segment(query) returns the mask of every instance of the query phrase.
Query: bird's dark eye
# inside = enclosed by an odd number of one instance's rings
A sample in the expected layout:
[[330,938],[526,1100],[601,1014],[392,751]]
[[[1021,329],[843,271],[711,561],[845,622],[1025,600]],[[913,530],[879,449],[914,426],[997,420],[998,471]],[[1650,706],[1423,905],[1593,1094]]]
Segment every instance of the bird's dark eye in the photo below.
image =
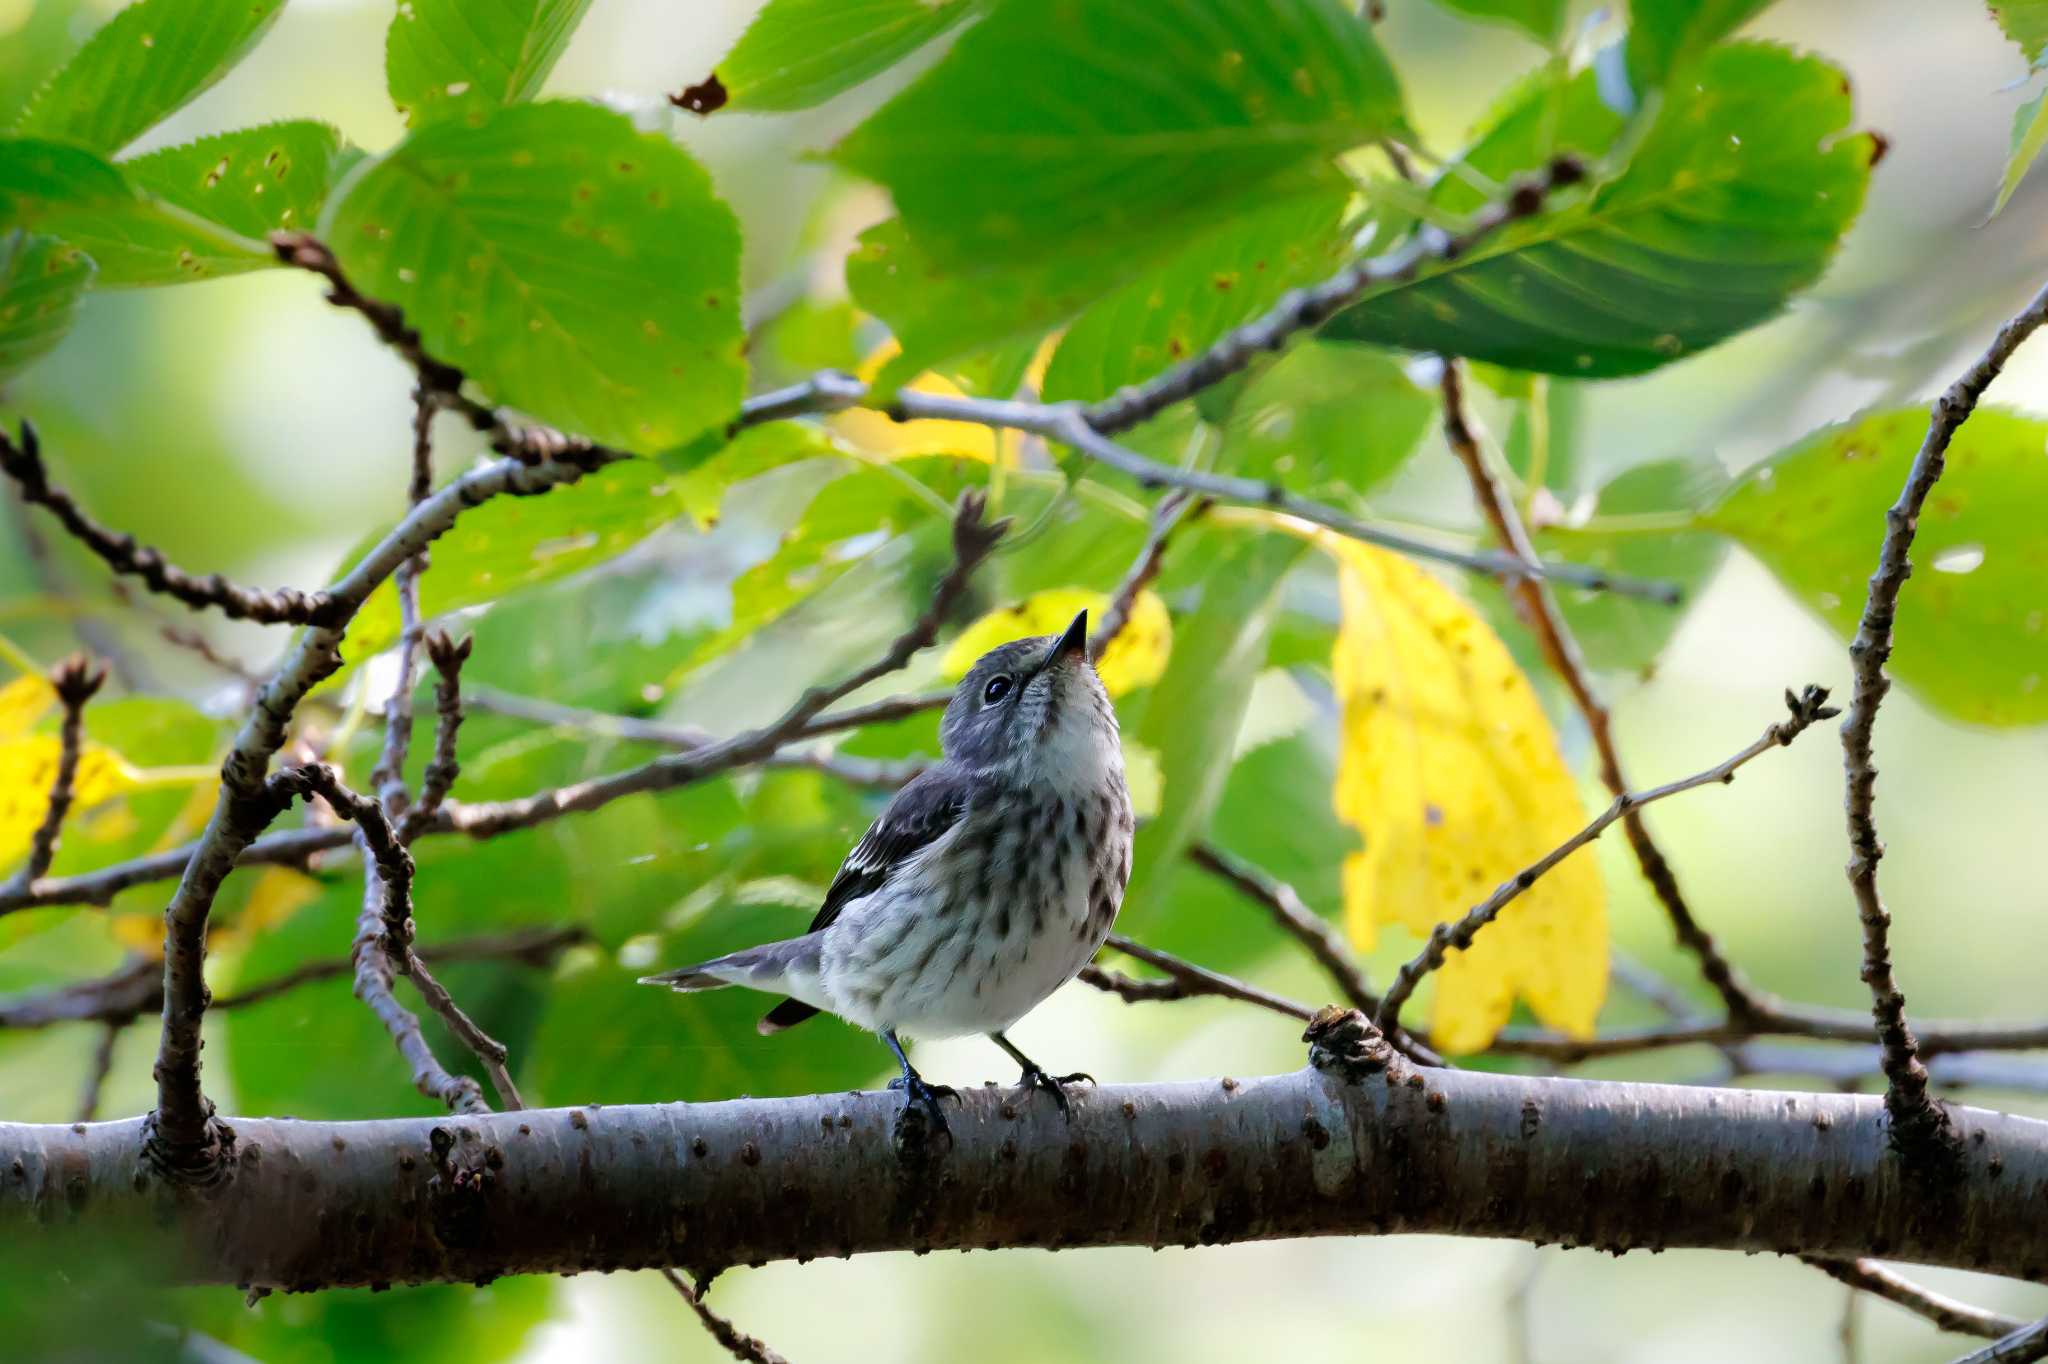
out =
[[1011,678],[1006,675],[997,675],[988,682],[984,692],[984,705],[993,705],[999,703],[1010,691],[1012,684]]

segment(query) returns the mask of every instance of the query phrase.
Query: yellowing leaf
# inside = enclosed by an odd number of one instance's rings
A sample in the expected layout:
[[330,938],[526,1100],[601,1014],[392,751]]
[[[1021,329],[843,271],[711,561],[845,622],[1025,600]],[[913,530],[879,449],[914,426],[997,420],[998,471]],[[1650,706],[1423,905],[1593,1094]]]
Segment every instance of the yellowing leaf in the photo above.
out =
[[148,912],[115,913],[109,920],[111,934],[117,943],[147,957],[161,958],[165,928],[162,915]]
[[[57,771],[61,750],[59,738],[51,733],[0,740],[0,866],[9,865],[24,857],[48,807],[49,792]],[[85,811],[129,789],[135,783],[129,768],[109,749],[89,745],[82,753],[74,781],[73,813]]]
[[[1003,446],[994,429],[974,423],[930,419],[898,422],[878,411],[855,407],[835,415],[829,423],[835,432],[857,447],[890,460],[923,455],[948,455],[994,464]],[[948,397],[965,397],[963,390],[945,377],[927,371],[903,387],[907,390]],[[871,383],[888,361],[900,352],[900,345],[891,338],[870,354],[857,371],[860,378]],[[1015,460],[1005,453],[1003,463],[1012,464]]]
[[[1107,595],[1078,587],[1043,590],[1016,604],[987,613],[971,624],[949,647],[940,664],[943,675],[956,681],[987,651],[1018,638],[1062,633],[1079,611],[1088,610],[1092,623],[1099,622],[1110,601]],[[1156,682],[1166,670],[1172,647],[1172,623],[1164,601],[1151,591],[1141,591],[1133,602],[1130,618],[1095,665],[1107,692],[1113,698]]]
[[[1325,534],[1317,539],[1339,562],[1342,622],[1332,661],[1343,726],[1335,793],[1337,814],[1362,833],[1366,850],[1347,859],[1343,875],[1347,929],[1361,947],[1369,946],[1381,924],[1398,923],[1421,935],[1486,899],[1498,885],[1575,833],[1586,820],[1579,795],[1536,697],[1500,640],[1465,603],[1411,562],[1386,551]],[[1437,975],[1430,1033],[1441,1048],[1460,1053],[1483,1049],[1504,1025],[1519,995],[1541,1020],[1575,1037],[1589,1036],[1605,993],[1608,968],[1604,890],[1594,858],[1576,852],[1507,906],[1467,952],[1454,952]]]
[[237,927],[247,932],[258,933],[283,923],[306,904],[318,898],[322,890],[321,883],[306,874],[287,867],[278,866],[265,869],[257,879],[236,922]]
[[1134,815],[1141,820],[1157,816],[1161,808],[1164,783],[1162,767],[1157,749],[1126,738],[1121,742],[1127,788]]
[[39,676],[23,675],[0,687],[0,740],[18,738],[25,735],[57,699],[54,690],[48,681]]

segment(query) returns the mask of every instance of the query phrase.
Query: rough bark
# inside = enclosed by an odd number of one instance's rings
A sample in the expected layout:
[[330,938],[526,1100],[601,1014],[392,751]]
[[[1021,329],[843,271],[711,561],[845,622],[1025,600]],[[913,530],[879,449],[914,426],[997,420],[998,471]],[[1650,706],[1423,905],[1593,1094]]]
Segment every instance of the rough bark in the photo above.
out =
[[33,1236],[38,1228],[152,1225],[163,1261],[184,1279],[295,1289],[673,1265],[704,1272],[730,1264],[892,1250],[1200,1244],[1305,1236],[1424,1232],[1512,1238],[1620,1250],[1701,1247],[1847,1258],[1864,1254],[2038,1279],[2048,1265],[2048,1123],[1968,1108],[1952,1110],[1964,1147],[1962,1178],[1932,1186],[1916,1179],[1887,1142],[1884,1103],[1872,1096],[1708,1089],[1414,1069],[1375,1044],[1289,1075],[1098,1088],[1076,1094],[1070,1126],[1049,1104],[976,1089],[949,1116],[954,1144],[931,1146],[897,1125],[899,1096],[877,1093],[336,1123],[234,1118],[228,1176],[211,1188],[178,1187],[151,1172],[140,1120],[70,1126],[0,1125],[0,1236]]

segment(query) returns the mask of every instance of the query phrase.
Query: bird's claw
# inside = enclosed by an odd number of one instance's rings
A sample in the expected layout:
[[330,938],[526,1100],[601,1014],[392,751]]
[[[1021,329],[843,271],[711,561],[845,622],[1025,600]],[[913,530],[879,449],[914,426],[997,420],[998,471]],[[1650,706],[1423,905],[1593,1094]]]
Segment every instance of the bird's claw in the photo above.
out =
[[1070,1103],[1065,1091],[1066,1086],[1085,1082],[1092,1086],[1096,1084],[1094,1077],[1084,1072],[1076,1072],[1061,1076],[1053,1076],[1034,1065],[1022,1071],[1017,1087],[1020,1097],[1028,1097],[1033,1091],[1042,1091],[1050,1094],[1063,1118],[1071,1120]]
[[922,1107],[928,1115],[936,1133],[950,1136],[949,1128],[939,1104],[940,1099],[951,1098],[957,1103],[962,1101],[956,1089],[950,1086],[929,1084],[914,1073],[890,1080],[887,1087],[891,1090],[904,1093],[906,1109],[914,1104]]

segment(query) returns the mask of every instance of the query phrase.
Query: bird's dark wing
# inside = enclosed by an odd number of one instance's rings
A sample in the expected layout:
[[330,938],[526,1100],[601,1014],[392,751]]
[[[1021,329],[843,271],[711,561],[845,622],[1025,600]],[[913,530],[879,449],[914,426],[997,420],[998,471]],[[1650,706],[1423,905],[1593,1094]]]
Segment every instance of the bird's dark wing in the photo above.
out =
[[[972,783],[959,772],[941,765],[926,770],[898,792],[843,861],[809,930],[815,934],[834,922],[845,905],[880,888],[895,867],[940,837],[957,822],[965,809]],[[783,1001],[762,1020],[762,1032],[780,1031],[819,1012],[816,1007],[793,999]]]

